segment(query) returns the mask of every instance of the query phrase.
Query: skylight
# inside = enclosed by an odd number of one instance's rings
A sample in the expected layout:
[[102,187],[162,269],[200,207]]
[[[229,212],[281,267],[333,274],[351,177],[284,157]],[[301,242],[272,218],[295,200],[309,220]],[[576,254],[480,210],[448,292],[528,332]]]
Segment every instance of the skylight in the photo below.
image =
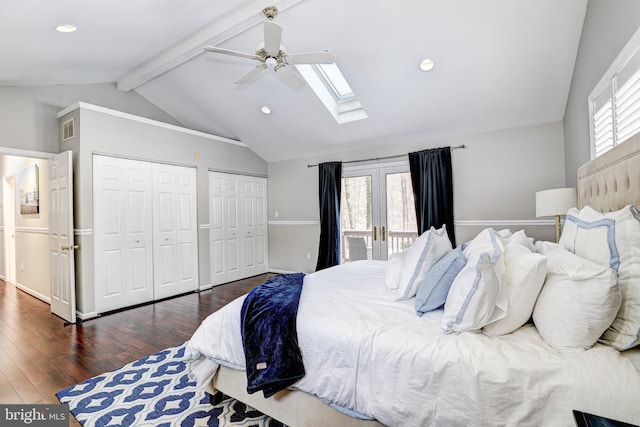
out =
[[336,64],[317,64],[312,65],[304,64],[295,65],[297,69],[339,124],[364,119],[368,117],[362,106],[340,70]]

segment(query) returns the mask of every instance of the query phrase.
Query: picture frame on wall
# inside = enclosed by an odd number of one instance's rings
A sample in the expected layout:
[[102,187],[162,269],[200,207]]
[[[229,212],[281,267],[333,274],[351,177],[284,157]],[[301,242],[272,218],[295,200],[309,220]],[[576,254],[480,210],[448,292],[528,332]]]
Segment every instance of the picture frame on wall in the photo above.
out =
[[19,189],[20,205],[20,214],[23,215],[39,214],[39,186],[38,167],[36,163],[21,172],[20,177]]

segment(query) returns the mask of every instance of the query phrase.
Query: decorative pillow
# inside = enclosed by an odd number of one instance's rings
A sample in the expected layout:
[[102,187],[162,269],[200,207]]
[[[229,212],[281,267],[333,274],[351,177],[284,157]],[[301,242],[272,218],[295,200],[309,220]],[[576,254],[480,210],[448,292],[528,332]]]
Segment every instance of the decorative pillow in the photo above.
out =
[[547,278],[536,303],[533,313],[533,320],[540,334],[547,344],[560,351],[576,351],[590,348],[594,344],[615,318],[621,303],[621,295],[615,272],[610,268],[597,264],[572,253],[562,248],[547,251]]
[[504,247],[501,239],[493,229],[485,229],[469,243],[463,251],[467,261],[466,265],[454,279],[446,299],[442,321],[442,327],[446,333],[479,330],[486,325],[504,318],[507,312],[508,300],[506,285],[506,272],[503,253]]
[[404,260],[406,256],[407,252],[403,251],[391,254],[388,259],[387,264],[385,278],[385,284],[387,289],[390,290],[398,289],[400,280],[402,275]]
[[505,262],[507,278],[508,304],[508,312],[504,318],[488,325],[483,328],[483,332],[487,335],[492,336],[504,335],[512,332],[524,325],[531,317],[537,299],[546,277],[547,271],[547,260],[545,256],[531,251],[528,245],[523,245],[519,239],[511,241],[505,245]]
[[404,262],[402,274],[398,289],[398,300],[404,300],[409,299],[415,296],[417,291],[418,286],[423,280],[429,270],[438,260],[452,249],[451,243],[448,237],[445,226],[437,230],[433,227],[429,230],[425,232],[409,247]]
[[634,206],[630,205],[618,211],[604,214],[596,211],[588,206],[581,210],[571,209],[567,215],[560,244],[574,253],[603,266],[607,266],[616,271],[622,296],[622,303],[616,318],[601,338],[602,342],[621,350],[632,348],[640,343],[640,211]]
[[427,273],[424,280],[419,284],[416,296],[416,301],[415,305],[417,314],[421,316],[425,313],[436,309],[442,306],[445,302],[450,288],[456,276],[466,264],[466,259],[460,247],[451,251],[442,257]]
[[527,248],[532,252],[536,252],[535,246],[533,242],[533,238],[526,236],[525,230],[519,230],[508,237],[503,243],[507,244],[512,242],[517,243]]

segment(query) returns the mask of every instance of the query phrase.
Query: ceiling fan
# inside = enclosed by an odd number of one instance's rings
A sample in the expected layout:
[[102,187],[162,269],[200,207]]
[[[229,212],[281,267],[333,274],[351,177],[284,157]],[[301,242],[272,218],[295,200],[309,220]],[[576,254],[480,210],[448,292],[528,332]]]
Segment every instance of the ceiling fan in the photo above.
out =
[[204,51],[234,56],[258,61],[259,64],[236,80],[237,84],[249,82],[264,70],[271,68],[283,78],[285,82],[294,87],[304,86],[305,82],[290,66],[296,64],[327,64],[335,62],[334,55],[328,51],[307,53],[288,54],[281,43],[283,29],[273,21],[278,12],[275,6],[265,8],[262,12],[267,19],[264,23],[264,42],[259,44],[255,54],[247,53],[210,46],[205,46]]

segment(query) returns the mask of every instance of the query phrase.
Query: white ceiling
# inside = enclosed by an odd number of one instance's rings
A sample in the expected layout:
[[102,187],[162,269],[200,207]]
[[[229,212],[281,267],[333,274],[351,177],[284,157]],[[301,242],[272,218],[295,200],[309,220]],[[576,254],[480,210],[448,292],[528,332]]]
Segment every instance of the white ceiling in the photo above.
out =
[[[2,0],[0,23],[4,37],[0,38],[0,86],[113,82],[122,90],[134,90],[189,128],[240,140],[268,162],[417,139],[421,140],[562,120],[588,0],[409,0],[393,3],[376,0],[284,0],[280,1],[128,0],[93,1],[79,0],[46,0],[16,1]],[[255,65],[250,60],[201,52],[205,44],[252,53],[262,38],[262,7],[276,5],[280,11],[275,21],[284,28],[283,43],[291,53],[330,50],[370,118],[338,125],[309,87],[293,91],[269,69],[248,85],[237,85],[232,82]],[[77,33],[59,34],[53,28],[68,23],[79,26]],[[418,69],[419,62],[427,57],[434,60],[435,68],[426,74]],[[267,117],[259,111],[261,106],[268,105],[273,113]]]

